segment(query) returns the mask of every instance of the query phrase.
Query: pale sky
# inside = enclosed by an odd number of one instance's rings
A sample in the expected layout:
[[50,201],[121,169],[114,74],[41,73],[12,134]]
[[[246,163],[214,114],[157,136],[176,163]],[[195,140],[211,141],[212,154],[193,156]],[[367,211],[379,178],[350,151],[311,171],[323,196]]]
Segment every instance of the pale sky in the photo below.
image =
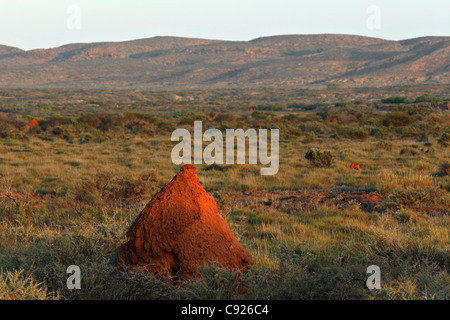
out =
[[[159,36],[175,36],[227,40],[249,40],[264,36],[287,34],[306,34],[337,33],[362,35],[393,40],[399,40],[431,35],[436,36],[450,36],[450,0],[309,0],[121,0],[0,0],[0,44],[27,49],[55,47],[69,43],[115,41],[124,41]],[[379,24],[374,24],[372,18],[375,11],[366,12],[371,5],[379,7]]]

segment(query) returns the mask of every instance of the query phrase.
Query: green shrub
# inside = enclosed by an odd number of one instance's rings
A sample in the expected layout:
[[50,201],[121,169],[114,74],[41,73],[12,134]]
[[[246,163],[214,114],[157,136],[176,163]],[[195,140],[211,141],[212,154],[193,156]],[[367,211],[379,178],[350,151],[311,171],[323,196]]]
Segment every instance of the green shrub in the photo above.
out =
[[342,107],[353,106],[354,104],[354,102],[352,101],[340,101],[342,102],[338,102],[334,105],[337,107]]
[[392,144],[393,143],[384,141],[380,141],[376,144],[376,148],[380,149],[391,150],[392,148]]
[[83,135],[83,136],[79,138],[79,143],[87,143],[93,141],[94,138],[93,137],[91,134],[87,134]]
[[439,177],[443,177],[450,176],[450,164],[447,160],[439,165],[439,170],[438,172],[434,174],[434,176]]
[[18,129],[14,129],[7,134],[6,138],[12,139],[25,140],[29,140],[29,137],[24,133]]
[[361,140],[365,140],[369,137],[369,133],[365,130],[361,128],[353,132],[353,137],[356,139]]
[[338,141],[342,140],[342,137],[338,134],[333,134],[329,136],[329,138],[334,139]]
[[415,214],[413,211],[409,210],[403,210],[399,212],[394,218],[396,220],[400,223],[404,223],[415,222]]
[[88,104],[93,104],[101,106],[105,103],[104,102],[100,100],[92,99],[90,99],[85,102]]
[[448,176],[447,176],[443,178],[440,184],[440,188],[447,191],[448,192],[450,192],[450,177]]
[[437,136],[441,135],[442,131],[442,127],[440,125],[436,124],[432,129],[431,131],[431,135],[435,137],[439,137]]
[[214,119],[215,122],[224,123],[232,123],[236,120],[236,116],[233,113],[229,112],[222,112],[218,114],[217,114],[215,118]]
[[432,95],[428,94],[426,94],[418,97],[413,101],[417,103],[422,102],[428,102],[433,103],[440,102],[443,100],[438,98],[437,98]]
[[450,133],[443,133],[439,140],[438,139],[438,143],[444,147],[447,147],[450,143]]
[[12,130],[20,128],[25,126],[26,122],[12,118],[0,118],[0,138],[4,138],[8,136],[8,135]]
[[52,133],[59,136],[63,136],[68,135],[68,130],[66,126],[62,125],[55,127],[52,131]]
[[252,117],[259,120],[264,120],[268,119],[267,113],[266,115],[263,111],[256,110],[252,113]]
[[314,132],[310,132],[305,135],[305,139],[304,137],[303,143],[307,144],[313,142],[317,140],[317,137],[315,133]]
[[335,157],[330,151],[322,151],[317,148],[312,148],[306,152],[305,157],[307,159],[315,166],[318,167],[330,167]]
[[400,155],[411,156],[417,155],[418,153],[414,148],[408,147],[406,147],[400,150]]
[[382,120],[382,124],[385,126],[392,126],[397,127],[406,126],[411,124],[417,121],[417,119],[405,112],[401,111],[394,111],[388,113],[384,116]]
[[40,127],[45,131],[50,130],[48,129],[54,128],[58,126],[64,125],[68,125],[72,123],[72,121],[71,119],[67,117],[63,117],[59,115],[54,115],[50,118],[42,121],[40,121],[39,127]]
[[393,111],[402,111],[407,113],[410,115],[417,115],[423,117],[430,115],[434,111],[429,107],[425,106],[409,105],[401,105],[393,108]]
[[405,97],[397,96],[394,96],[384,99],[381,100],[382,103],[387,103],[396,104],[405,103],[407,102],[407,98]]
[[119,114],[99,113],[97,114],[87,114],[82,116],[77,120],[79,123],[86,124],[89,126],[102,131],[105,132],[116,127],[120,127],[124,126],[125,121],[125,117]]

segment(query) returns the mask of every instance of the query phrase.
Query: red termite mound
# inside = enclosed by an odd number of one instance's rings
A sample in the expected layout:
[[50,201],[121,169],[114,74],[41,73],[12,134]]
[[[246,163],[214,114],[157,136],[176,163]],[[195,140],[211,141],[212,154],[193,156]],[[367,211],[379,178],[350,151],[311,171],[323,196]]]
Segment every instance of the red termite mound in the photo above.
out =
[[30,127],[34,127],[39,125],[38,121],[34,118],[33,119],[29,121],[28,126]]
[[230,229],[218,211],[217,205],[200,184],[194,165],[184,165],[180,171],[169,184],[162,188],[160,192],[155,195],[135,220],[126,234],[128,241],[120,247],[117,265],[118,270],[122,269],[123,265],[144,267],[145,272],[159,276],[177,277],[181,279],[189,279],[198,275],[198,267],[207,264],[214,262],[226,268],[246,272],[253,263],[250,255],[233,235]]
[[352,163],[349,167],[349,169],[352,169],[357,171],[361,171],[360,165],[357,163]]

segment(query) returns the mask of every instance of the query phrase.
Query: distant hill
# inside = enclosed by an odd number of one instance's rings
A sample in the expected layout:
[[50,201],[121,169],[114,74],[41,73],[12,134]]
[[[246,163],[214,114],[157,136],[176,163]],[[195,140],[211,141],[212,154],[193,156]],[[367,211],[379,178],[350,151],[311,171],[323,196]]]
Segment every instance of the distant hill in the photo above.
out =
[[64,45],[56,48],[25,51],[7,46],[0,46],[0,87],[5,88],[152,89],[251,87],[312,86],[378,86],[410,84],[450,84],[450,37],[425,37],[399,41],[391,41],[361,36],[325,34],[321,35],[290,35],[259,38],[249,41],[224,41],[168,37],[159,37],[130,41]]

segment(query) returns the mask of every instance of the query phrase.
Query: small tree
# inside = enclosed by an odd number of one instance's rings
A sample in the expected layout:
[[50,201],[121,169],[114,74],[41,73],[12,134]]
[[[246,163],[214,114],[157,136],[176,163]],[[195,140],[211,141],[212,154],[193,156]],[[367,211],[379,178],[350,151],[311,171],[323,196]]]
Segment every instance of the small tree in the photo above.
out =
[[322,151],[317,148],[312,148],[306,152],[305,157],[307,159],[315,166],[318,167],[330,167],[334,159],[334,155],[329,151]]

